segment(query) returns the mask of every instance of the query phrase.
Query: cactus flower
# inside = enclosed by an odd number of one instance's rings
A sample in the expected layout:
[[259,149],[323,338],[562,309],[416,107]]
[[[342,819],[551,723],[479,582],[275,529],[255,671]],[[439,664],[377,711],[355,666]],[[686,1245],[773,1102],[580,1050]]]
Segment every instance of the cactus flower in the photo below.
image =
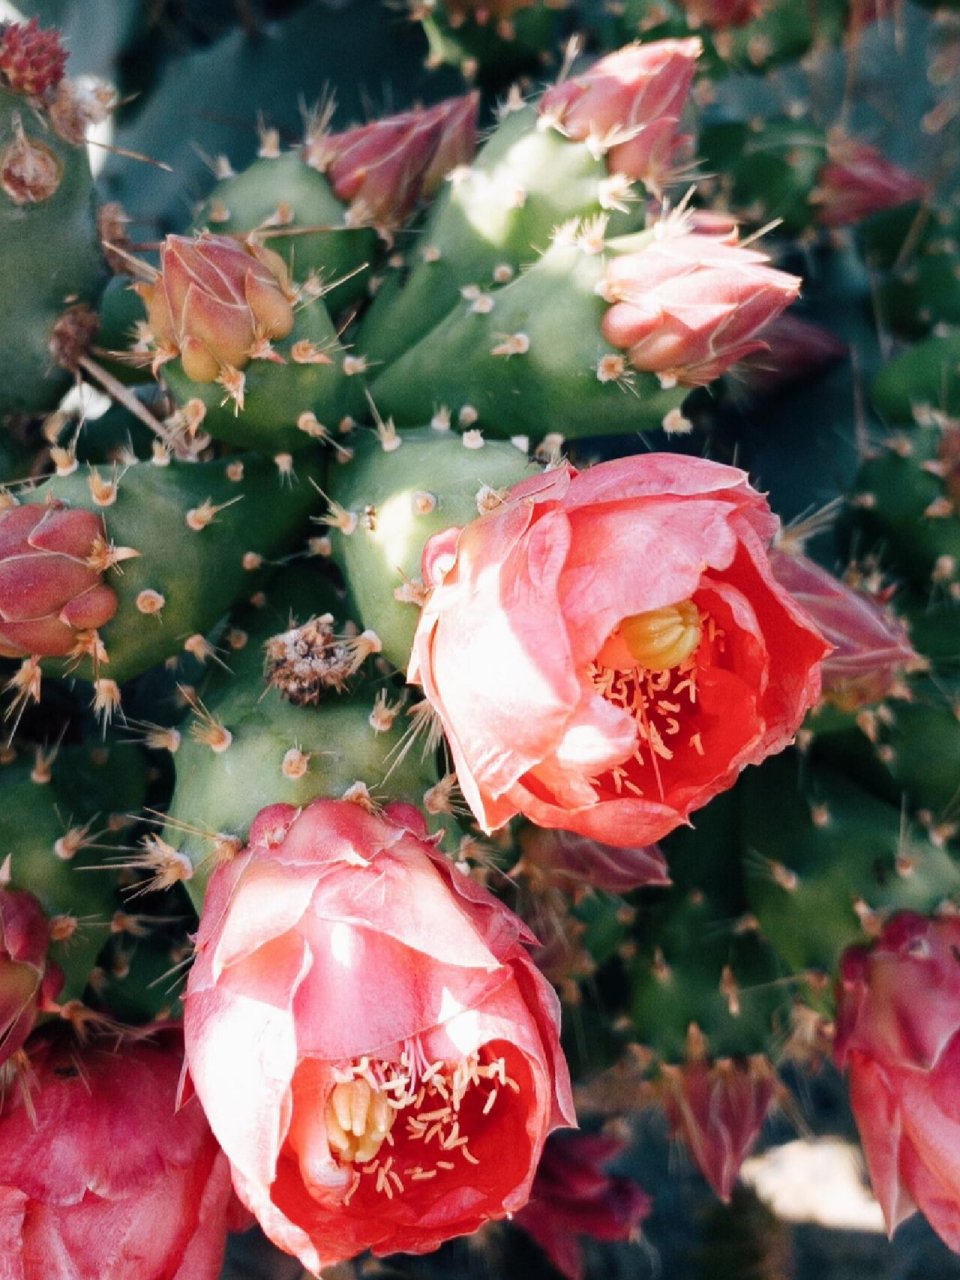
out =
[[63,978],[57,967],[47,960],[47,950],[50,939],[49,924],[37,899],[29,892],[2,887],[0,891],[0,1066],[21,1047],[32,1029],[40,1005],[44,999],[54,997]]
[[179,355],[187,378],[199,383],[214,382],[228,369],[241,370],[274,339],[289,335],[294,323],[293,296],[282,257],[252,242],[242,244],[228,237],[202,234],[195,238],[168,235],[160,251],[161,271],[155,283],[136,286],[148,310],[148,324],[157,350],[156,364]]
[[13,657],[37,656],[56,657],[73,654],[83,633],[106,624],[117,611],[117,598],[113,590],[103,582],[101,554],[105,545],[104,525],[100,517],[83,509],[67,509],[60,504],[29,503],[0,510],[0,656]]
[[957,1110],[957,1084],[960,1067],[960,921],[955,917],[929,919],[906,911],[890,918],[874,945],[849,948],[842,959],[837,989],[836,1062],[849,1071],[850,1097],[875,1194],[880,1203],[889,1233],[919,1209],[952,1250],[960,1251],[960,1123]]
[[514,1224],[529,1235],[546,1253],[554,1267],[569,1280],[583,1280],[584,1262],[580,1239],[584,1237],[602,1241],[628,1241],[637,1234],[640,1222],[649,1215],[653,1203],[645,1191],[632,1179],[605,1172],[605,1167],[623,1153],[626,1144],[613,1135],[558,1132],[548,1140],[536,1175],[530,1201],[513,1219]]
[[559,1002],[524,950],[534,939],[507,908],[436,852],[419,814],[401,805],[378,817],[352,802],[323,800],[301,810],[281,804],[262,810],[251,827],[248,849],[216,870],[209,884],[185,1001],[187,1057],[195,1088],[232,1165],[235,1188],[269,1237],[313,1271],[366,1250],[421,1253],[524,1205],[550,1129],[574,1122],[569,1080],[558,1042]]
[[638,371],[656,373],[666,385],[707,385],[737,361],[766,347],[758,334],[797,297],[801,280],[768,266],[765,254],[736,244],[736,231],[718,235],[685,229],[681,221],[661,223],[664,233],[641,251],[613,257],[598,291],[610,305],[602,320],[602,335],[614,346],[626,350],[629,364]]
[[712,1062],[703,1057],[695,1057],[681,1065],[663,1065],[660,1083],[666,1112],[673,1136],[681,1139],[702,1174],[719,1197],[725,1202],[729,1201],[742,1164],[752,1149],[778,1093],[778,1081],[773,1067],[765,1058],[759,1056],[740,1062],[725,1058]]
[[701,44],[696,38],[629,45],[595,62],[584,74],[568,78],[547,90],[538,105],[542,121],[577,141],[585,141],[600,154],[606,154],[608,169],[658,189],[668,175],[673,151],[682,140],[676,129],[687,101]]
[[743,471],[692,457],[653,453],[605,463],[583,472],[562,466],[515,486],[500,505],[463,528],[452,528],[430,539],[423,553],[423,580],[429,590],[415,638],[408,679],[420,683],[448,738],[461,789],[482,828],[490,832],[520,812],[544,827],[569,829],[608,844],[636,847],[655,842],[735,780],[741,768],[787,746],[820,690],[819,663],[829,646],[771,572],[765,551],[778,523]]
[[0,1273],[14,1280],[52,1280],[53,1275],[84,1280],[217,1280],[228,1230],[242,1226],[232,1194],[227,1162],[215,1143],[196,1098],[176,1107],[182,1057],[180,1036],[172,1027],[117,1043],[117,1036],[76,1041],[67,1025],[58,1024],[37,1034],[30,1042],[29,1088],[7,1090],[0,1113]]
[[875,147],[852,138],[840,137],[831,139],[828,145],[828,161],[819,171],[816,189],[811,192],[810,200],[817,208],[817,218],[822,225],[832,227],[858,223],[872,214],[915,200],[924,199],[927,190],[926,185],[912,174],[888,159]]
[[374,226],[387,238],[407,220],[421,198],[434,195],[449,172],[470,160],[476,147],[476,125],[479,96],[473,93],[426,108],[408,111],[336,134],[318,134],[309,140],[304,155],[311,166],[327,173],[336,195],[348,205],[346,220],[351,226]]
[[770,551],[771,568],[776,579],[807,612],[834,648],[822,664],[822,686],[825,700],[848,710],[882,700],[895,686],[905,672],[922,664],[922,660],[911,645],[905,624],[879,602],[843,583],[804,555],[775,548]]

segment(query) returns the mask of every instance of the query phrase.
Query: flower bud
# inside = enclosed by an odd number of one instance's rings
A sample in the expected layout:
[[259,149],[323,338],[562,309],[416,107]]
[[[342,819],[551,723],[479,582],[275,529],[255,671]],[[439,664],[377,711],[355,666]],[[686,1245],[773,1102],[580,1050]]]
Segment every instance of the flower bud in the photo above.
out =
[[104,582],[96,549],[104,543],[104,525],[97,515],[81,509],[70,510],[59,504],[32,503],[0,510],[0,655],[8,657],[42,656],[51,657],[67,656],[74,650],[81,632],[96,629],[110,620],[117,610],[117,596]]
[[739,379],[751,392],[762,395],[775,393],[786,387],[810,380],[847,355],[849,347],[827,329],[797,318],[788,311],[771,321],[764,331],[764,348],[745,359],[737,371]]
[[23,1045],[33,1026],[43,996],[51,997],[56,993],[62,980],[58,969],[47,961],[47,949],[50,939],[48,922],[37,899],[29,892],[0,887],[0,1065]]
[[161,250],[161,274],[154,284],[137,286],[148,312],[148,323],[162,360],[180,355],[184,371],[192,381],[214,382],[226,368],[243,369],[253,356],[257,344],[288,335],[294,326],[292,294],[284,262],[278,254],[253,243],[242,244],[228,237],[202,234],[195,239],[174,235],[168,236]]
[[408,111],[336,134],[310,139],[305,158],[314,167],[327,173],[337,197],[348,204],[346,219],[351,226],[374,226],[387,237],[407,220],[421,198],[435,193],[446,174],[456,167],[469,161],[475,149],[478,95],[473,94],[445,101],[430,108]]
[[583,74],[562,81],[545,92],[539,104],[540,117],[574,140],[585,141],[600,153],[607,153],[608,169],[655,186],[664,178],[679,138],[675,129],[687,101],[697,58],[701,51],[700,41],[695,38],[629,45],[597,61]]
[[960,920],[948,916],[932,920],[908,911],[892,916],[875,945],[852,947],[843,956],[837,988],[836,1061],[849,1070],[851,1101],[874,1189],[890,1233],[919,1207],[950,1248],[960,1251],[960,1136],[956,1100],[960,1069]]
[[549,1138],[536,1173],[530,1201],[512,1220],[542,1248],[556,1269],[570,1280],[581,1280],[584,1268],[579,1236],[602,1241],[628,1241],[635,1237],[641,1221],[649,1215],[653,1201],[633,1179],[605,1172],[605,1167],[622,1154],[626,1144],[613,1135],[558,1131]]
[[640,251],[612,258],[599,292],[611,304],[602,321],[603,336],[614,346],[627,350],[630,364],[639,371],[657,373],[666,384],[706,385],[737,361],[766,346],[756,335],[797,297],[801,280],[768,266],[765,254],[737,245],[732,237],[699,233],[664,223],[665,234]]
[[683,0],[683,7],[688,25],[692,28],[703,26],[713,30],[718,30],[740,27],[760,16],[764,8],[764,0]]
[[57,29],[40,30],[36,17],[24,24],[12,22],[0,26],[0,75],[4,84],[14,92],[31,97],[40,97],[62,80],[67,57]]
[[828,160],[819,172],[817,186],[810,196],[811,203],[817,206],[818,221],[823,225],[832,227],[858,223],[872,214],[915,200],[923,199],[926,193],[926,185],[910,173],[886,158],[878,149],[854,138],[833,138],[828,145]]
[[804,555],[773,547],[770,554],[770,566],[776,580],[808,614],[833,648],[822,663],[822,687],[825,700],[846,710],[852,710],[869,703],[880,701],[894,686],[904,672],[922,661],[910,643],[906,625],[879,602],[841,582]]

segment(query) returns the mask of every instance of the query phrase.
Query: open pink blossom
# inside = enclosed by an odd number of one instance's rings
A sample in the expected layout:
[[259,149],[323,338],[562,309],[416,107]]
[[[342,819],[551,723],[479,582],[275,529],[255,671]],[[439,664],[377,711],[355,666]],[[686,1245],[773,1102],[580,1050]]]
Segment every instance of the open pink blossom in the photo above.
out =
[[741,470],[698,459],[670,454],[647,454],[604,463],[581,473],[566,465],[514,486],[501,504],[465,527],[448,529],[426,543],[422,576],[429,591],[414,641],[408,679],[420,684],[446,733],[461,789],[480,825],[490,832],[520,812],[542,826],[572,830],[608,844],[641,847],[655,842],[734,781],[741,769],[787,746],[820,690],[819,662],[829,646],[770,571],[766,549],[779,523]]
[[950,915],[932,920],[908,911],[892,916],[874,945],[849,948],[842,959],[837,990],[836,1062],[849,1072],[850,1096],[874,1190],[890,1233],[919,1208],[951,1249],[960,1252],[960,968],[960,920]]
[[574,1122],[569,1080],[558,1042],[559,1003],[526,952],[534,938],[504,905],[438,855],[417,812],[396,806],[381,817],[346,801],[316,801],[303,811],[281,804],[260,811],[243,854],[217,869],[209,884],[186,999],[187,1056],[196,1090],[232,1164],[235,1189],[271,1239],[313,1271],[363,1251],[419,1253],[517,1210],[526,1202],[545,1139],[553,1127]]
[[171,1027],[118,1042],[116,1036],[79,1043],[63,1023],[41,1031],[30,1041],[30,1074],[24,1087],[6,1091],[0,1118],[0,1280],[186,1280],[215,1280],[219,1274],[228,1230],[242,1225],[230,1185],[229,1168],[195,1099],[177,1109],[177,1088],[183,1066],[180,1033]]
[[599,292],[610,305],[602,320],[602,334],[611,345],[626,350],[629,365],[638,371],[656,373],[666,384],[707,385],[737,361],[766,348],[760,332],[797,297],[801,280],[767,265],[766,254],[736,244],[736,229],[719,234],[705,234],[696,227],[685,229],[682,222],[664,222],[663,234],[639,251],[612,257]]
[[530,1201],[513,1219],[515,1225],[532,1237],[567,1280],[581,1280],[584,1272],[582,1238],[604,1241],[629,1241],[638,1233],[640,1222],[651,1213],[652,1201],[645,1191],[629,1177],[607,1173],[604,1168],[624,1152],[626,1144],[613,1135],[559,1131],[548,1140],[536,1175]]

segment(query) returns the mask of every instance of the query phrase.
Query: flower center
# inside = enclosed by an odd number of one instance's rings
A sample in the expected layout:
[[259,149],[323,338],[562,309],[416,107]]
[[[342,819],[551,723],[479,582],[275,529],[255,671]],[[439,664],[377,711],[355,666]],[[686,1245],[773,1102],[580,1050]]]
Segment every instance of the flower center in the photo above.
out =
[[396,1113],[391,1107],[386,1093],[381,1089],[372,1087],[366,1079],[358,1078],[336,1084],[329,1097],[326,1112],[327,1139],[331,1148],[343,1162],[366,1163],[376,1156],[393,1125]]
[[620,632],[627,647],[639,665],[649,671],[660,672],[678,667],[695,653],[701,641],[702,629],[700,614],[693,601],[688,599],[675,604],[627,617],[620,623]]
[[409,1050],[404,1050],[399,1063],[364,1059],[336,1071],[337,1081],[329,1095],[325,1115],[326,1140],[341,1165],[355,1167],[344,1197],[345,1206],[362,1187],[392,1199],[410,1184],[432,1180],[456,1170],[458,1160],[474,1166],[481,1163],[469,1148],[470,1133],[477,1131],[492,1110],[502,1089],[519,1093],[520,1085],[507,1074],[504,1057],[484,1061],[476,1052],[456,1063],[436,1062],[415,1067]]

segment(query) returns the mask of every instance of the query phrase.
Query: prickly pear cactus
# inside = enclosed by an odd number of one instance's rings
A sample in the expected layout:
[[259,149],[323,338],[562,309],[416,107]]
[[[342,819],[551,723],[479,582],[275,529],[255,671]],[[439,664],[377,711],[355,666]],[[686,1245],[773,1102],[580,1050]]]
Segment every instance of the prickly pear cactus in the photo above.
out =
[[[121,1280],[404,1274],[604,1275],[636,1272],[638,1238],[668,1274],[791,1276],[813,1247],[767,1187],[811,1133],[862,1145],[879,1216],[891,1233],[915,1210],[929,1221],[929,1274],[960,1274],[954,1115],[960,1010],[954,933],[960,901],[960,221],[960,25],[950,4],[693,0],[597,4],[272,0],[103,5],[31,0],[0,27],[0,1187],[11,1220],[0,1241],[0,1274],[48,1280],[49,1266]],[[908,1273],[913,1232],[895,1236],[873,1272]],[[147,1067],[163,1055],[181,1107]]]

